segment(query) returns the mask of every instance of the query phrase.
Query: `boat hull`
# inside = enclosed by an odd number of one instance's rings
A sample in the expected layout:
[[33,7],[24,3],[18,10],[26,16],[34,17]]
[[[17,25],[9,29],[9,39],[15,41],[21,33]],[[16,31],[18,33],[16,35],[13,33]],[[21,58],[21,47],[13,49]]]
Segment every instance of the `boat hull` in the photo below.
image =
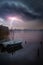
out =
[[[1,52],[5,52],[12,53],[23,48],[22,46],[22,42],[16,42],[15,44],[15,42],[11,44],[9,43],[11,42],[5,42],[1,44],[0,43],[0,48]],[[8,44],[7,45],[7,43],[8,43]]]

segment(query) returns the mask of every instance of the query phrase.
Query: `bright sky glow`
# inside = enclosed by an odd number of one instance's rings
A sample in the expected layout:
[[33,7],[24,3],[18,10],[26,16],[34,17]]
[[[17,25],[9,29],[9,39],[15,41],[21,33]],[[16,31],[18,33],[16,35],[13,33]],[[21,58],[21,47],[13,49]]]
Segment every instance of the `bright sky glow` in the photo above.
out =
[[10,30],[11,29],[16,29],[14,28],[19,29],[43,29],[43,22],[40,22],[40,20],[36,20],[28,21],[23,20],[22,17],[18,16],[9,16],[7,17],[5,18],[7,19],[1,18],[0,19],[0,25],[8,26]]
[[20,18],[18,17],[8,17],[9,20],[13,21],[17,21],[18,22],[19,21],[20,22],[24,21]]
[[7,18],[9,22],[10,20],[9,24],[10,22],[10,28],[12,28],[13,22],[19,24],[17,23],[22,23],[24,21],[19,17],[8,16]]

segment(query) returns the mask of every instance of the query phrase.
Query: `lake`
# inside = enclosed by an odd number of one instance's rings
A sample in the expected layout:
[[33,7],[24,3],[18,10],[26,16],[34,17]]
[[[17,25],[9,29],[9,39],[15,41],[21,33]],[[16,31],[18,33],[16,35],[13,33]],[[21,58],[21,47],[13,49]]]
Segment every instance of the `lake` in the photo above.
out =
[[10,39],[19,40],[25,41],[25,40],[29,42],[41,42],[39,41],[43,40],[43,31],[12,31],[11,33],[10,31],[9,37]]
[[[40,43],[36,43],[36,42],[40,42],[40,40],[43,40],[43,31],[12,31],[11,33],[10,31],[9,38],[9,39],[13,40],[11,39],[16,40],[22,40],[24,43],[25,39],[28,43],[28,44],[24,44],[23,49],[17,50],[17,51],[13,53],[13,56],[12,53],[0,53],[0,65],[36,65],[34,64],[38,65],[38,63],[41,65],[40,63],[43,63],[42,59],[43,61],[43,43],[42,45],[42,49]],[[38,48],[39,50],[39,57],[38,54]],[[29,44],[30,42],[32,44]],[[33,44],[33,42],[34,42],[34,43]]]

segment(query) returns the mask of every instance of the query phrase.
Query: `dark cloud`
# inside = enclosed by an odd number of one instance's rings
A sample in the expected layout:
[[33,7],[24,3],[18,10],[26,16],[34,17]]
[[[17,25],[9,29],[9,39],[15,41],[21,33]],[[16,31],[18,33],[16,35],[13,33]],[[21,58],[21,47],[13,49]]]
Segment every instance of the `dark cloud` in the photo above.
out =
[[[39,18],[43,18],[43,2],[42,4],[43,1],[41,0],[12,0],[14,1],[10,0],[9,1],[7,0],[6,1],[4,0],[5,1],[1,0],[0,3],[0,16],[5,17],[6,15],[10,15],[17,14],[21,15],[27,18],[28,18],[32,19],[30,18],[34,19]],[[16,2],[15,3],[15,1],[16,1]]]

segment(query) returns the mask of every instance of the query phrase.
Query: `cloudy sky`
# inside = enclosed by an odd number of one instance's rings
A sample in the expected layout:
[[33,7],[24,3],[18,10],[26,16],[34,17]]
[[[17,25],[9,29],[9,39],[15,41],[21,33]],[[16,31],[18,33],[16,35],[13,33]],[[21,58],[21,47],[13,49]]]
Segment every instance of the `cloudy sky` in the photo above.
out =
[[25,29],[23,28],[28,29],[43,29],[43,0],[0,0],[0,25],[4,25],[9,27],[10,28],[16,29],[14,28],[21,29]]

